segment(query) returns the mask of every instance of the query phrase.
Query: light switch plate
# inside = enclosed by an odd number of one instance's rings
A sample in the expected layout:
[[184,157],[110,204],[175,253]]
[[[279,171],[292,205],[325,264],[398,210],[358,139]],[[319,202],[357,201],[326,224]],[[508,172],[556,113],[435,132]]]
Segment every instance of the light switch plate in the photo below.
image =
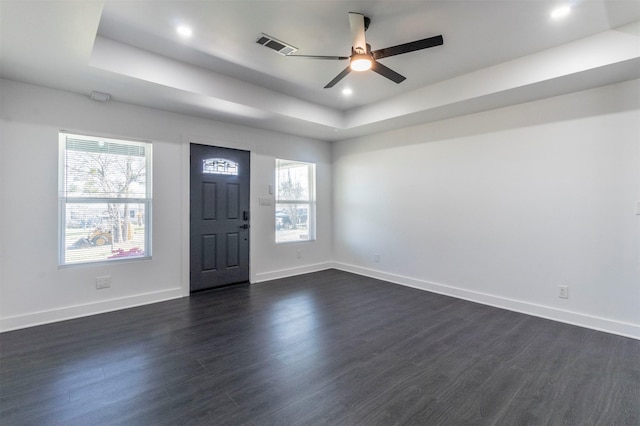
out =
[[561,298],[568,299],[569,297],[569,290],[568,286],[564,285],[560,285],[558,288],[558,297]]

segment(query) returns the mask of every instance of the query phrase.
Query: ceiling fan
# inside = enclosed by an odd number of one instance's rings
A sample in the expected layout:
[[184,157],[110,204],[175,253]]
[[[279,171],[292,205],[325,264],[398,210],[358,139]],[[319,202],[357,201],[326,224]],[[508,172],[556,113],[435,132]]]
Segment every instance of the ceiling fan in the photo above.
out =
[[323,88],[331,88],[352,71],[364,71],[371,70],[397,83],[404,81],[406,77],[381,64],[377,60],[392,56],[411,52],[437,46],[444,44],[442,35],[435,36],[386,48],[371,51],[370,45],[366,43],[365,36],[365,32],[368,28],[371,20],[360,13],[349,12],[349,22],[351,31],[353,38],[352,52],[350,56],[327,56],[305,55],[285,55],[291,57],[306,58],[328,60],[350,60],[350,65],[341,72]]

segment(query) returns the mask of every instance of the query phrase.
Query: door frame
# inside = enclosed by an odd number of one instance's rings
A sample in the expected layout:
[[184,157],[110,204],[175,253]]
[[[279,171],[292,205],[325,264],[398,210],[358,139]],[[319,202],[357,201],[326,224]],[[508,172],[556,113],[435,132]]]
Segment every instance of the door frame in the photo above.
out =
[[[181,198],[181,253],[180,293],[182,297],[190,297],[190,291],[190,179],[190,149],[192,144],[208,145],[214,147],[242,150],[249,152],[250,160],[250,169],[249,190],[250,194],[249,203],[250,214],[254,214],[255,206],[251,196],[254,176],[253,171],[255,158],[254,153],[248,146],[233,146],[218,141],[214,141],[200,137],[183,137],[181,149],[181,189],[182,193]],[[250,225],[249,232],[249,284],[253,283],[254,279],[253,266],[253,256],[254,244],[250,244],[254,237],[254,228]],[[251,224],[256,222],[250,219]]]

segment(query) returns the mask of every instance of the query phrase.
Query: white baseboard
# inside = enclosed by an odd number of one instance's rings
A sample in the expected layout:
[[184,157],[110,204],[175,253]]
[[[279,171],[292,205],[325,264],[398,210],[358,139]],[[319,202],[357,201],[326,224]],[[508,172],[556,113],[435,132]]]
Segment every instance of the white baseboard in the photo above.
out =
[[292,268],[255,274],[254,279],[250,282],[255,283],[259,283],[273,280],[283,278],[310,273],[317,272],[333,268],[334,266],[333,262],[325,262],[321,263]]
[[32,313],[0,319],[0,332],[3,332],[72,319],[139,306],[183,297],[182,288],[176,288],[157,292],[141,294],[133,296],[68,307]]
[[640,340],[640,325],[626,323],[608,319],[531,303],[463,289],[455,287],[384,272],[338,262],[334,262],[332,266],[336,269],[386,281],[393,283],[483,304],[530,315],[614,334]]
[[[332,268],[397,284],[513,311],[570,324],[640,340],[640,326],[613,320],[502,297],[389,273],[338,262],[324,262],[322,263],[256,274],[251,283],[258,283],[325,270]],[[8,331],[77,318],[185,297],[181,288],[174,289],[137,295],[129,297],[102,301],[94,303],[32,313],[0,319],[0,332]]]

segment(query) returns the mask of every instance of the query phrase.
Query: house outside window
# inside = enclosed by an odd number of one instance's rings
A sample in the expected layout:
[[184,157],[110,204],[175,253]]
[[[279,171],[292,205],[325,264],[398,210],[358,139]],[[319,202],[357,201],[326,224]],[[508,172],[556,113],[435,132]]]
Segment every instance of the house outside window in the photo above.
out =
[[276,208],[275,215],[276,243],[283,243],[315,240],[315,215],[316,211],[315,190],[315,164],[281,159],[276,159]]
[[68,265],[95,262],[102,262],[151,257],[151,212],[152,204],[151,167],[152,143],[87,136],[60,132],[59,137],[60,151],[59,168],[59,265]]

